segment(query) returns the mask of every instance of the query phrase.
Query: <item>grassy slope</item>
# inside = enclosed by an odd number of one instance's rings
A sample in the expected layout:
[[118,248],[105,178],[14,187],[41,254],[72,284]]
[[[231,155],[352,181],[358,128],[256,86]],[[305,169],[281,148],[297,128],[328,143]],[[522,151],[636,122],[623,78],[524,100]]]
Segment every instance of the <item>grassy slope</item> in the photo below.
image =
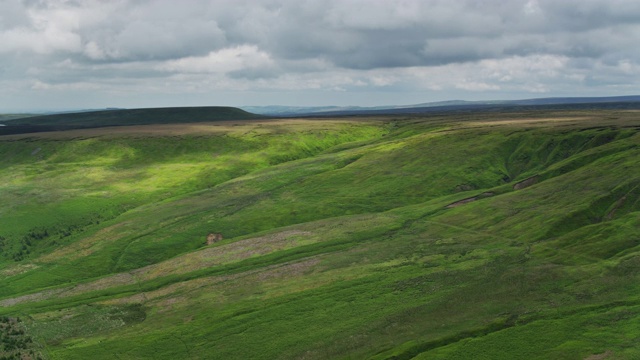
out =
[[[0,282],[0,312],[29,319],[27,328],[51,359],[109,358],[461,358],[551,358],[582,359],[597,353],[604,358],[632,359],[640,356],[638,323],[640,319],[638,211],[640,207],[639,138],[635,113],[604,113],[516,114],[352,121],[269,122],[195,129],[193,133],[143,135],[110,135],[78,132],[66,136],[8,137],[0,142],[0,212],[0,233],[4,260]],[[204,243],[207,232],[224,233],[224,241],[207,247]],[[535,176],[536,185],[514,191],[514,183]],[[476,196],[478,200],[448,209],[450,203]]]

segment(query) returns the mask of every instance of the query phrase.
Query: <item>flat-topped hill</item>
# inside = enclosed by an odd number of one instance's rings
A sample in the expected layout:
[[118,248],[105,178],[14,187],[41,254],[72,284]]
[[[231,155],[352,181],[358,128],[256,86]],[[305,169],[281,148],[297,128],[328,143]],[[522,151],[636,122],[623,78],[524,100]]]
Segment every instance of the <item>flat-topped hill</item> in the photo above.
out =
[[95,111],[35,116],[12,120],[0,129],[0,135],[7,134],[63,130],[83,128],[92,128],[114,126],[190,123],[235,120],[246,120],[263,118],[264,117],[233,107],[207,106],[209,107],[178,107],[158,108],[124,109]]

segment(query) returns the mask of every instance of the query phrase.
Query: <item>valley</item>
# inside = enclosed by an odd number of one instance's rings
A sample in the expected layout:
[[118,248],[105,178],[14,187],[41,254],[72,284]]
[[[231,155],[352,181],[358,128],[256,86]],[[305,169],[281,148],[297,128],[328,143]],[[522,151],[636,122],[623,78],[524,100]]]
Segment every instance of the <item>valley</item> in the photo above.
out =
[[[96,127],[2,135],[0,143],[0,316],[19,320],[31,342],[22,356],[60,359],[632,359],[640,357],[640,136],[640,111],[624,109],[555,109],[270,119],[242,115],[243,119],[124,124],[97,123]],[[211,233],[222,237],[207,243]]]

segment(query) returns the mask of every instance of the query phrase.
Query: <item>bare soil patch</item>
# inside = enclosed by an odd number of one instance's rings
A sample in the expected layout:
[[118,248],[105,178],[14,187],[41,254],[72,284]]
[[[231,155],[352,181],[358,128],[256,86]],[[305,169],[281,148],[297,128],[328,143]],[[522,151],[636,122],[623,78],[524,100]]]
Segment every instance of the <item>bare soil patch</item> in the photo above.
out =
[[18,275],[34,269],[38,268],[39,266],[35,264],[18,264],[2,270],[1,269],[0,273],[2,276],[7,277]]
[[158,264],[150,265],[134,271],[133,274],[141,280],[147,280],[170,274],[182,274],[204,268],[237,261],[297,246],[298,238],[302,236],[309,236],[313,234],[307,231],[293,230],[289,230],[278,233],[266,235],[261,237],[251,238],[217,246],[203,249],[199,251],[174,258]]
[[446,206],[445,208],[453,208],[472,202],[482,198],[490,197],[496,195],[492,192],[486,192],[476,196],[467,198],[457,201]]
[[17,297],[6,299],[0,301],[0,307],[8,307],[27,302],[35,302],[44,300],[52,298],[65,291],[70,289],[68,286],[67,288],[63,288],[48,290],[32,294],[25,295]]
[[445,207],[447,208],[453,208],[469,203],[477,200],[478,198],[477,196],[473,196],[475,197],[466,198],[450,204]]
[[611,220],[615,216],[615,212],[623,205],[626,199],[626,196],[624,196],[618,200],[614,205],[613,209],[605,216],[606,220]]
[[531,177],[517,183],[513,185],[513,189],[516,190],[520,190],[531,186],[536,184],[539,180],[539,176],[535,176]]
[[[323,129],[332,125],[363,122],[363,119],[313,119],[271,119],[226,121],[195,123],[173,124],[140,125],[108,127],[32,133],[9,135],[0,136],[0,140],[15,140],[28,138],[41,139],[80,139],[100,137],[155,137],[197,135],[221,135],[229,133],[245,133],[249,131],[270,132],[277,130],[286,132],[295,131],[298,126],[307,129]],[[377,118],[370,118],[365,121],[381,121]]]
[[591,355],[585,358],[584,360],[601,360],[612,359],[613,357],[613,352],[609,350],[607,350],[607,351],[601,354],[597,354]]
[[[107,289],[112,287],[135,284],[135,283],[173,274],[183,274],[203,268],[236,261],[255,256],[263,255],[271,252],[297,246],[298,236],[311,236],[312,232],[296,230],[289,230],[278,233],[237,241],[229,244],[208,248],[192,253],[187,254],[156,264],[151,265],[126,273],[119,273],[86,283],[62,288],[54,289],[7,299],[0,301],[0,307],[7,307],[27,302],[38,302],[56,297],[59,298],[72,296],[87,292]],[[220,277],[220,281],[225,281],[226,277]],[[175,286],[180,287],[181,283],[168,287]],[[134,297],[140,298],[138,294]]]
[[197,291],[209,294],[217,294],[223,297],[224,292],[242,285],[261,284],[271,280],[284,279],[291,280],[303,275],[311,268],[320,262],[319,258],[315,257],[304,260],[269,266],[262,269],[251,270],[246,272],[230,275],[205,277],[182,282],[169,285],[157,290],[131,296],[100,302],[107,305],[120,305],[149,302],[153,302],[165,311],[169,310],[174,306],[185,303],[186,299],[193,299],[193,297],[185,297],[185,293]]
[[40,262],[56,262],[60,260],[60,258],[75,259],[90,255],[108,243],[115,241],[131,233],[124,229],[131,223],[127,222],[124,222],[101,229],[94,234],[74,243],[56,250],[37,259]]

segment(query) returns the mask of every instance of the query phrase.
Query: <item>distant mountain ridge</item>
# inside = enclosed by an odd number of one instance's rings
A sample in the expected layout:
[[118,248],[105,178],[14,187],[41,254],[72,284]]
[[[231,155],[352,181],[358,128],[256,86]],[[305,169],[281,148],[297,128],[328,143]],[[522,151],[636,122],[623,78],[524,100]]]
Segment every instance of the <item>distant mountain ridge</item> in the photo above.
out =
[[310,107],[288,106],[249,106],[237,107],[215,106],[193,107],[142,108],[136,109],[108,108],[97,110],[86,109],[45,114],[0,114],[0,135],[114,126],[188,123],[199,122],[248,120],[273,117],[387,115],[405,114],[441,113],[455,111],[502,111],[572,109],[577,110],[600,109],[640,109],[640,95],[592,97],[558,97],[510,100],[471,101],[461,100],[453,100],[404,105],[394,105],[367,107],[355,106],[318,106]]
[[478,107],[483,108],[494,106],[532,106],[555,105],[592,104],[619,103],[640,103],[640,95],[631,95],[629,96],[593,97],[559,97],[539,98],[516,100],[499,100],[477,101],[455,100],[422,103],[407,105],[395,105],[368,107],[352,106],[331,106],[309,107],[285,106],[276,105],[272,106],[241,106],[242,109],[253,113],[270,116],[289,116],[312,115],[345,115],[361,113],[394,113],[421,112],[431,108],[435,108],[443,110],[448,110]]

